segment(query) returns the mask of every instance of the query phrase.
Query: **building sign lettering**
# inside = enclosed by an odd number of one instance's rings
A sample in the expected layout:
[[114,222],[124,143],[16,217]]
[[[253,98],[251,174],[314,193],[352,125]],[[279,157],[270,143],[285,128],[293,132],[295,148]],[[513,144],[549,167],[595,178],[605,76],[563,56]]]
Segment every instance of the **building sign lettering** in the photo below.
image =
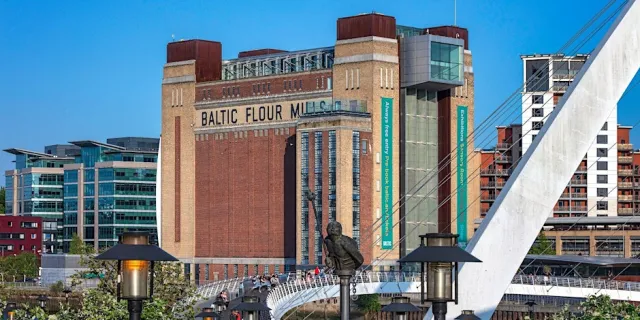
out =
[[213,127],[230,125],[259,123],[275,121],[285,121],[294,120],[300,117],[305,111],[305,102],[288,103],[258,106],[244,106],[215,108],[201,111],[200,118],[201,127]]

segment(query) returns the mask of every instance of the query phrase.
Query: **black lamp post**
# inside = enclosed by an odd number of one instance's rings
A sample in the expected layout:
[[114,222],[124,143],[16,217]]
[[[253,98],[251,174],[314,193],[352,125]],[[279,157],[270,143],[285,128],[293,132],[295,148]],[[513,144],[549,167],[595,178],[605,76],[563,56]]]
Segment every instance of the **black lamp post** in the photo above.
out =
[[530,300],[525,303],[528,307],[528,311],[530,320],[533,320],[534,318],[534,309],[537,304],[535,301],[531,300]]
[[221,313],[224,309],[226,306],[226,304],[224,300],[220,298],[218,298],[214,301],[213,305],[214,304],[216,311],[216,312]]
[[268,311],[272,310],[265,305],[261,303],[259,297],[253,296],[242,296],[242,301],[235,309],[239,311],[244,312],[247,316],[247,320],[257,320],[260,311]]
[[18,310],[16,303],[10,302],[8,302],[6,307],[4,311],[5,315],[7,316],[8,320],[14,320],[16,310]]
[[46,295],[39,295],[37,299],[39,303],[39,306],[44,310],[46,310],[46,304],[49,299]]
[[[427,301],[432,302],[432,309],[435,320],[446,320],[447,302],[453,302],[457,304],[458,300],[458,281],[453,281],[457,278],[460,262],[482,262],[461,248],[457,246],[457,239],[458,235],[445,233],[432,233],[421,236],[421,245],[403,258],[398,261],[401,263],[421,263],[421,296],[422,302]],[[425,288],[426,290],[426,300],[425,297]]]
[[392,297],[392,303],[382,308],[381,311],[388,312],[392,312],[394,315],[394,319],[399,320],[407,320],[407,313],[410,312],[420,311],[420,308],[417,307],[410,303],[410,298],[402,296]]
[[220,319],[220,315],[218,313],[214,312],[212,308],[205,307],[207,308],[203,308],[201,313],[198,314],[194,317],[198,318],[202,318],[204,320],[218,320]]
[[65,295],[65,303],[68,304],[69,300],[69,296],[72,291],[70,287],[65,287],[63,291],[63,292]]
[[149,244],[149,232],[134,231],[136,232],[126,232],[122,234],[120,243],[94,258],[100,260],[118,260],[118,278],[117,291],[118,299],[122,298],[128,300],[129,320],[140,320],[142,311],[142,301],[153,297],[154,267],[155,261],[179,261],[177,259],[157,246]]
[[455,320],[480,320],[481,318],[475,315],[473,311],[471,310],[463,310],[461,315],[455,318]]

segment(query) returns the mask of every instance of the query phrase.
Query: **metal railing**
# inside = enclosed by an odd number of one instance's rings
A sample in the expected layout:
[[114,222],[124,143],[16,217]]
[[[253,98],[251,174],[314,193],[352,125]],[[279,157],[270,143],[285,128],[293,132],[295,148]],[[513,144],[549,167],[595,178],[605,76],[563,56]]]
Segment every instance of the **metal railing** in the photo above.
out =
[[633,188],[634,184],[633,182],[629,182],[622,181],[618,182],[618,187],[621,188]]
[[617,146],[619,151],[620,150],[625,151],[629,151],[633,149],[633,145],[631,144],[618,143]]
[[[532,285],[564,287],[598,289],[617,290],[633,291],[640,292],[640,283],[586,278],[556,277],[518,275],[513,278],[511,283],[518,285]],[[311,289],[319,289],[329,286],[339,285],[339,277],[332,275],[327,275],[320,277],[316,277],[310,280],[293,278],[271,290],[267,297],[267,304],[270,308],[277,307],[280,302],[289,297],[296,297],[296,293]],[[412,272],[367,272],[365,273],[357,272],[351,282],[357,284],[378,283],[420,282],[420,273]]]
[[631,156],[619,156],[618,159],[618,163],[624,164],[628,164],[632,163],[633,159],[633,157]]

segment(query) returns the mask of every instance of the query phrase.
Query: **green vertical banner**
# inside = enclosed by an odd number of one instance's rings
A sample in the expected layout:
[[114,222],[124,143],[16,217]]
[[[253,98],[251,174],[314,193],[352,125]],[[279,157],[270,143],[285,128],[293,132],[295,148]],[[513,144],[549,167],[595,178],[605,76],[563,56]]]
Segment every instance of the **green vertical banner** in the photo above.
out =
[[460,247],[465,248],[468,242],[467,235],[467,180],[467,139],[468,129],[467,125],[468,121],[468,106],[458,106],[457,109],[457,190],[457,232],[459,236],[458,240]]
[[393,153],[393,98],[381,98],[381,135],[382,141],[381,146],[382,150],[381,155],[381,202],[382,212],[381,216],[382,220],[382,239],[381,248],[384,250],[391,250],[393,247],[393,195],[392,197],[393,178],[392,169],[393,165],[392,161]]

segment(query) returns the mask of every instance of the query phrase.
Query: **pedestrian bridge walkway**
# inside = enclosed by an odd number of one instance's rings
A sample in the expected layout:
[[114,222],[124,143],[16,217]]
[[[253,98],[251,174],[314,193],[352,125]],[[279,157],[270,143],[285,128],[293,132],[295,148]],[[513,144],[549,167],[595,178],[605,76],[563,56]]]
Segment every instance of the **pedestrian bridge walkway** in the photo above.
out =
[[[503,293],[514,295],[543,296],[573,298],[585,298],[590,295],[599,294],[609,295],[613,300],[620,300],[640,302],[640,283],[564,277],[552,277],[548,278],[524,276],[515,276],[509,288]],[[272,318],[279,319],[289,310],[309,302],[325,299],[339,297],[339,279],[335,276],[318,277],[311,281],[296,278],[296,274],[290,274],[284,282],[271,290],[266,299],[267,306],[271,309]],[[420,273],[378,272],[357,273],[352,281],[355,285],[356,295],[371,294],[420,293]],[[226,288],[234,296],[243,294],[242,283],[249,278],[237,278],[209,283],[198,287],[198,293],[205,299],[210,299]]]

